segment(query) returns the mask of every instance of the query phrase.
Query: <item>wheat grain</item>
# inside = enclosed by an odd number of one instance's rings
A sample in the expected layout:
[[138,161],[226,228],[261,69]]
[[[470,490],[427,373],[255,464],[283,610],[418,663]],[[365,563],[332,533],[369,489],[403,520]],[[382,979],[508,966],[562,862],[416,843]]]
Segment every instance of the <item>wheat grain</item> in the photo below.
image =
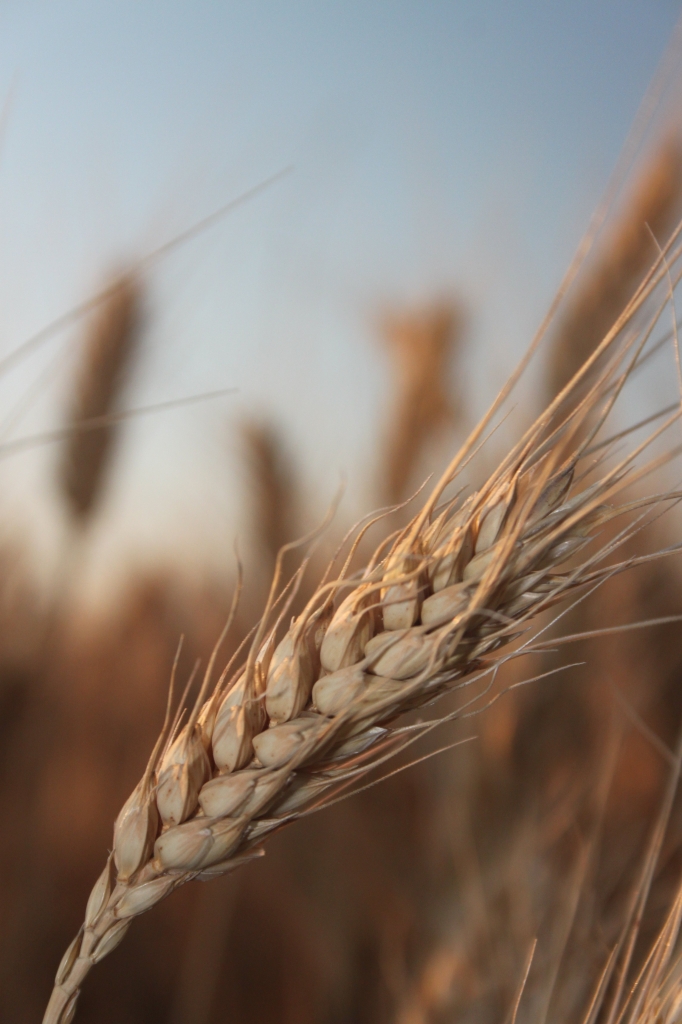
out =
[[[639,503],[611,504],[619,493],[652,466],[635,469],[637,457],[681,414],[677,409],[643,443],[610,467],[603,458],[589,478],[594,438],[609,414],[627,376],[638,363],[660,310],[642,336],[623,330],[682,254],[670,251],[659,259],[643,286],[585,366],[514,447],[485,485],[462,504],[445,494],[479,442],[495,408],[465,443],[414,520],[376,550],[363,572],[349,578],[350,555],[336,578],[325,578],[276,646],[274,642],[288,613],[302,569],[284,589],[280,583],[283,551],[278,557],[272,589],[245,661],[239,669],[230,664],[213,687],[211,662],[187,722],[166,723],[144,776],[115,822],[113,852],[90,898],[83,927],[61,962],[44,1024],[65,1024],[72,1019],[80,987],[89,969],[122,941],[131,921],[188,880],[214,878],[261,854],[261,840],[308,811],[330,800],[433,727],[433,722],[400,728],[398,716],[455,689],[465,695],[461,707],[448,717],[473,713],[504,658],[546,649],[549,642],[529,639],[506,655],[500,651],[526,631],[532,619],[587,584],[594,588],[624,566],[612,567],[604,562],[639,527],[637,521],[586,553],[601,525],[639,507]],[[565,401],[576,391],[579,401]]]

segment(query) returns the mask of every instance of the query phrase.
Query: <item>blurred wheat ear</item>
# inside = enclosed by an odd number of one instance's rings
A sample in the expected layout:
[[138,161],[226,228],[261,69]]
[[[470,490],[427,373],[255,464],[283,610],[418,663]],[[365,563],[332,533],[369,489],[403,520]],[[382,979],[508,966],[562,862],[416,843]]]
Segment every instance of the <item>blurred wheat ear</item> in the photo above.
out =
[[298,535],[296,520],[296,487],[291,465],[283,446],[280,435],[273,425],[266,421],[250,420],[242,424],[241,429],[245,460],[249,474],[250,516],[254,540],[267,577],[271,575],[279,550]]
[[656,241],[662,248],[670,237],[682,210],[682,147],[677,140],[668,139],[649,158],[604,247],[583,278],[558,325],[553,342],[547,380],[550,399],[558,394],[590,356],[634,294],[657,255]]
[[141,311],[141,287],[138,278],[129,271],[113,280],[108,297],[98,309],[85,339],[66,421],[67,426],[73,428],[65,447],[58,471],[59,487],[75,523],[81,526],[90,518],[100,497],[116,439],[117,425],[106,420],[114,411],[127,378],[140,335]]
[[[553,336],[546,384],[549,400],[557,396],[580,366],[595,351],[604,332],[640,287],[659,246],[663,248],[678,228],[682,205],[682,144],[669,136],[646,156],[639,175],[614,220],[613,227],[579,279]],[[614,644],[607,657],[609,675],[636,706],[654,720],[665,734],[670,723],[678,720],[682,709],[678,687],[669,685],[680,663],[678,630],[662,627],[657,634],[634,634],[626,645]],[[622,615],[632,621],[657,613],[657,608],[678,608],[679,570],[673,561],[659,560],[641,568],[626,587],[620,580],[606,603],[603,594],[590,596],[571,612],[571,625],[576,632],[598,627],[604,620],[604,607],[619,600]],[[586,700],[585,725],[598,731],[607,726],[603,716],[609,714],[610,698],[605,688],[603,668],[593,662],[593,685],[583,689],[581,700]],[[645,753],[639,752],[637,772],[619,772],[611,802],[631,802],[638,786],[643,786]],[[648,755],[651,778],[657,780],[663,768],[652,749]],[[565,730],[563,712],[554,710],[556,729]],[[667,530],[661,521],[655,525],[661,545]],[[533,731],[535,711],[524,726]],[[542,713],[545,732],[551,728],[547,715]],[[631,542],[625,549],[634,556],[636,546]],[[625,741],[626,752],[634,748],[632,741]]]
[[456,418],[456,411],[448,394],[448,366],[463,323],[463,312],[452,303],[444,303],[409,313],[387,316],[382,327],[385,341],[393,361],[396,384],[396,397],[387,439],[382,499],[393,504],[404,497],[417,468],[420,457],[439,429]]

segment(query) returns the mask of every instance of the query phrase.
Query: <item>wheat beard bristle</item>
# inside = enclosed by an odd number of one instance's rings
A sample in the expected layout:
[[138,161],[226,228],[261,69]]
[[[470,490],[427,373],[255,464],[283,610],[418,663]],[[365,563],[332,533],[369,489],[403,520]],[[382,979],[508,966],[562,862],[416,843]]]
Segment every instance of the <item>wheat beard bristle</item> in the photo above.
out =
[[275,647],[278,626],[286,620],[293,589],[281,586],[281,552],[267,605],[245,661],[227,680],[229,666],[214,688],[211,679],[215,651],[197,700],[183,728],[168,719],[144,776],[116,821],[112,855],[90,898],[83,927],[61,963],[43,1024],[66,1024],[73,1016],[79,988],[90,967],[119,944],[132,920],[190,879],[210,879],[260,854],[260,842],[269,834],[332,797],[434,726],[433,722],[403,730],[395,722],[405,711],[426,705],[448,690],[470,686],[458,715],[477,701],[503,659],[542,649],[533,636],[506,655],[502,649],[526,631],[533,618],[585,585],[595,586],[623,567],[603,562],[640,527],[629,522],[614,539],[593,542],[603,523],[663,497],[616,505],[613,499],[649,468],[635,469],[635,459],[680,415],[677,409],[648,439],[616,463],[593,457],[609,450],[595,441],[627,376],[634,370],[662,307],[642,335],[621,332],[681,254],[677,249],[655,265],[646,283],[584,367],[514,447],[485,485],[462,504],[443,495],[475,449],[497,405],[464,445],[417,516],[388,544],[381,545],[361,575],[347,579],[348,562],[332,581],[325,580]]

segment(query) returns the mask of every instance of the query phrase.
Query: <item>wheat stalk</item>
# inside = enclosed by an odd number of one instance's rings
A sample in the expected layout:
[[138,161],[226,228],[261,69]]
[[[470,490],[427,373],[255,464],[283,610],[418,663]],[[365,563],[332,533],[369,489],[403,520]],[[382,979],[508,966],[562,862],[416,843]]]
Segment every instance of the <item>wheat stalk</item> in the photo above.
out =
[[604,563],[640,527],[644,511],[607,540],[590,547],[602,524],[672,495],[613,505],[617,495],[666,459],[665,455],[637,469],[637,457],[681,415],[677,407],[648,438],[619,460],[608,462],[609,442],[596,439],[631,372],[637,367],[660,313],[659,306],[643,333],[622,330],[659,285],[667,286],[669,269],[682,254],[670,244],[618,321],[576,376],[512,449],[482,488],[463,501],[446,495],[478,447],[499,406],[499,401],[467,440],[411,523],[380,545],[362,572],[350,575],[351,559],[371,522],[359,530],[340,572],[334,561],[302,612],[280,636],[305,565],[282,587],[282,551],[278,556],[271,592],[242,664],[233,657],[214,686],[212,680],[217,646],[186,722],[182,710],[167,718],[144,775],[116,819],[112,853],[88,900],[83,926],[62,959],[43,1024],[65,1024],[73,1018],[80,987],[90,968],[118,945],[134,919],[189,880],[214,878],[261,854],[261,841],[283,826],[357,788],[367,773],[434,728],[434,721],[400,726],[400,716],[454,690],[464,696],[460,707],[440,721],[470,714],[482,706],[504,659],[545,650],[559,641],[540,639],[538,633],[518,642],[534,618],[580,588],[596,586],[632,562]]

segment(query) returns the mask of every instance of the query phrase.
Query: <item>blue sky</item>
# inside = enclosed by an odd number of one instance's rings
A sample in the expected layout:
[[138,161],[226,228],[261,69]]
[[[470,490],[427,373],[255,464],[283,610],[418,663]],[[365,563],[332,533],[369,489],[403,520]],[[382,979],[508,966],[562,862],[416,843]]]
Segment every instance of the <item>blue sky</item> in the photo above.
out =
[[[98,565],[124,554],[153,563],[173,545],[201,565],[228,554],[240,520],[242,476],[237,455],[236,424],[246,413],[267,414],[283,427],[314,505],[334,492],[341,471],[349,475],[349,513],[366,507],[385,395],[386,369],[375,333],[382,309],[458,293],[471,309],[466,384],[473,414],[483,410],[535,329],[596,204],[680,12],[680,3],[663,0],[527,2],[262,3],[174,2],[29,2],[0,4],[0,95],[9,98],[0,162],[0,352],[6,352],[97,287],[109,269],[147,252],[214,208],[285,165],[294,167],[287,177],[149,273],[149,330],[128,404],[142,404],[220,387],[238,387],[237,397],[133,424],[125,433],[106,508],[93,541]],[[23,403],[14,436],[58,423],[78,329],[57,336],[0,383],[7,410]],[[60,526],[51,475],[55,451],[47,449],[2,464],[4,521],[13,530],[19,514],[40,551],[52,550]],[[665,110],[674,112],[680,91],[673,87]]]

